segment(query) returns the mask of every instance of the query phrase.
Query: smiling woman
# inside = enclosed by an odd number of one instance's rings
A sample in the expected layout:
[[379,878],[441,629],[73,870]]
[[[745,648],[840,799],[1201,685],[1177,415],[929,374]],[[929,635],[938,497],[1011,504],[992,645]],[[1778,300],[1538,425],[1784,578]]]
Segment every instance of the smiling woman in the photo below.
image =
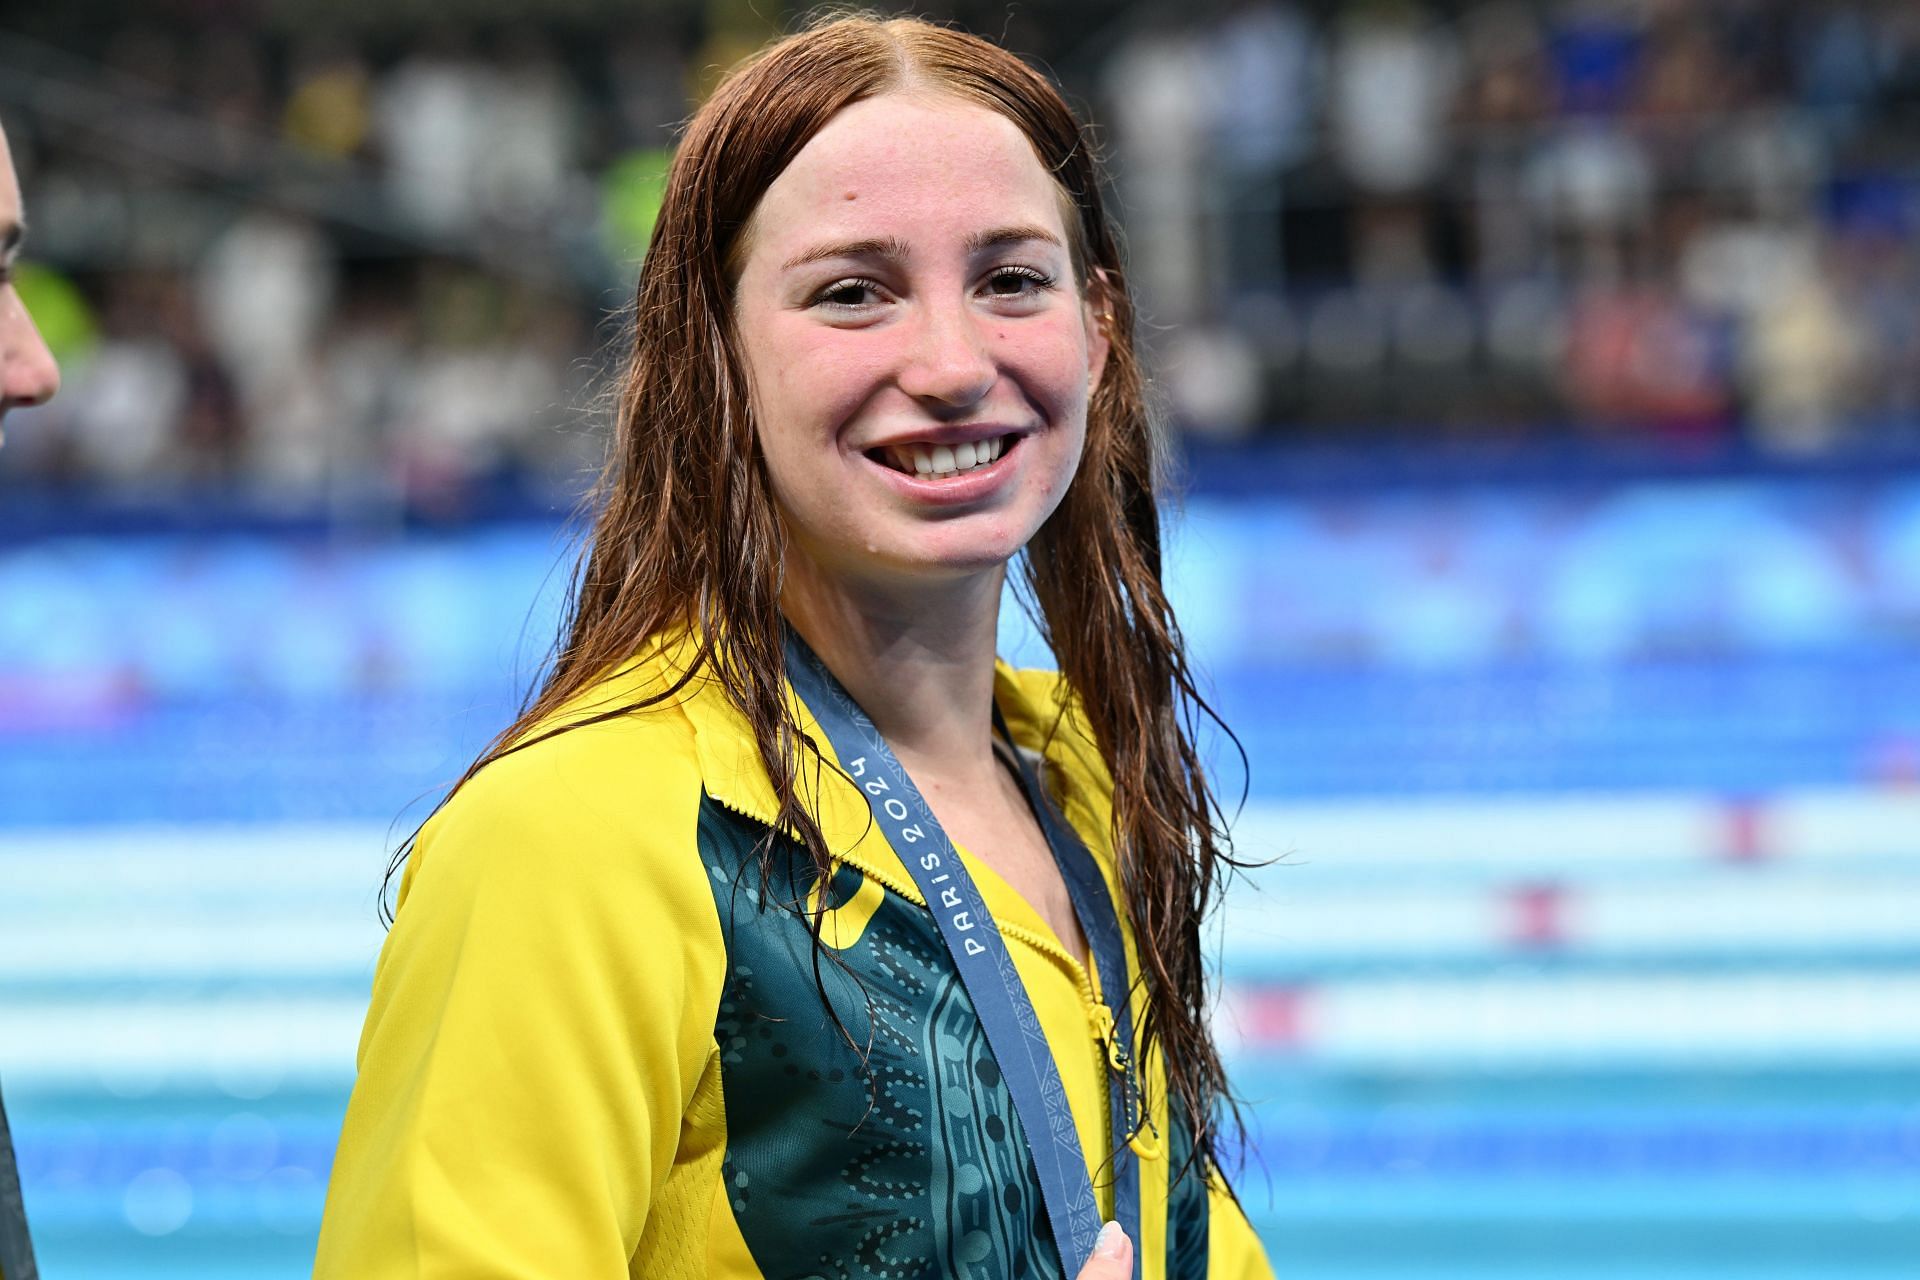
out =
[[[1200,704],[1160,581],[1153,435],[1143,403],[1124,274],[1083,129],[1045,79],[994,45],[917,21],[837,18],[775,44],[732,74],[687,127],[640,280],[622,409],[564,633],[541,689],[410,843],[329,1195],[317,1276],[1120,1277],[1269,1276],[1264,1256],[1218,1171],[1226,1083],[1206,1011],[1198,931],[1228,857],[1187,727]],[[1016,565],[1062,672],[1017,672],[994,659],[998,614],[1008,567]]]

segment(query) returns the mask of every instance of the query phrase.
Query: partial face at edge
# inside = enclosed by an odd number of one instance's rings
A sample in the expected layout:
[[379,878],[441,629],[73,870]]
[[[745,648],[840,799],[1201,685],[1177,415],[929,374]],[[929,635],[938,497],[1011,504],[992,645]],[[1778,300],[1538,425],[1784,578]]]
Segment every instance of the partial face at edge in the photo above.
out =
[[1059,190],[1016,125],[994,111],[950,97],[896,93],[856,103],[832,119],[771,185],[755,210],[736,294],[736,321],[750,375],[761,443],[774,490],[796,546],[830,575],[878,581],[916,580],[997,570],[1027,543],[1060,501],[1082,455],[1089,398],[1107,354],[1107,341],[1072,272]]
[[59,384],[58,367],[12,283],[13,262],[25,230],[20,192],[4,130],[0,128],[0,419],[10,408],[43,402],[54,394]]

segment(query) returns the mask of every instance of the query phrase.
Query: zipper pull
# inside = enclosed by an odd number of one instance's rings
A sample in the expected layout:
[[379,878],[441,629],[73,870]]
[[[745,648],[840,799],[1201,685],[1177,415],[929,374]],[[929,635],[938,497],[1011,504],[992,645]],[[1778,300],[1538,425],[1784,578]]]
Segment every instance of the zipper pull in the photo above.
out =
[[1128,1068],[1126,1053],[1118,1039],[1115,1020],[1110,1008],[1103,1002],[1095,1001],[1091,1006],[1091,1018],[1097,1040],[1105,1050],[1110,1069],[1124,1078]]
[[[1116,1022],[1109,1007],[1100,1001],[1092,1005],[1092,1020],[1099,1038],[1105,1048],[1109,1066],[1117,1078],[1124,1097],[1123,1111],[1129,1118],[1133,1128],[1126,1138],[1127,1146],[1142,1160],[1157,1160],[1163,1156],[1165,1148],[1144,1109],[1144,1098],[1141,1093],[1128,1056],[1117,1035]],[[1137,1116],[1137,1122],[1130,1120]]]

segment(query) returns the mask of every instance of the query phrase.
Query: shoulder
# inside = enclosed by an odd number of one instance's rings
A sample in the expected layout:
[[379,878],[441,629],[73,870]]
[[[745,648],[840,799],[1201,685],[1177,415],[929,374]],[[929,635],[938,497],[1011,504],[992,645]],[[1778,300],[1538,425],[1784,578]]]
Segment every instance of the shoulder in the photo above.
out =
[[655,888],[663,878],[698,875],[690,849],[702,785],[689,719],[672,698],[641,706],[655,687],[647,673],[626,667],[607,672],[462,783],[421,828],[401,886],[398,905],[404,907],[426,881],[460,896],[488,889],[547,897],[579,892],[596,893],[639,882]]

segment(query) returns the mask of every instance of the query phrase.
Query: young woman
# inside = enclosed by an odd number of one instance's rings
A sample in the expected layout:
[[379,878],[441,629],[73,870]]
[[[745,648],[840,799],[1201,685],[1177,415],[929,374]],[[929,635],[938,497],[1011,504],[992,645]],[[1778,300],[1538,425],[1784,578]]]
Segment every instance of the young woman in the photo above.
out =
[[[1153,463],[1125,281],[1085,133],[1046,80],[994,45],[918,22],[850,18],[780,41],[731,75],[686,130],[639,284],[634,352],[595,524],[555,663],[538,696],[417,835],[380,965],[319,1247],[319,1277],[1200,1277],[1270,1276],[1257,1242],[1214,1167],[1226,1084],[1206,1016],[1198,929],[1224,858],[1187,723],[1197,702],[1160,582]],[[1014,671],[994,658],[1003,577],[1016,561],[1063,674]]]

